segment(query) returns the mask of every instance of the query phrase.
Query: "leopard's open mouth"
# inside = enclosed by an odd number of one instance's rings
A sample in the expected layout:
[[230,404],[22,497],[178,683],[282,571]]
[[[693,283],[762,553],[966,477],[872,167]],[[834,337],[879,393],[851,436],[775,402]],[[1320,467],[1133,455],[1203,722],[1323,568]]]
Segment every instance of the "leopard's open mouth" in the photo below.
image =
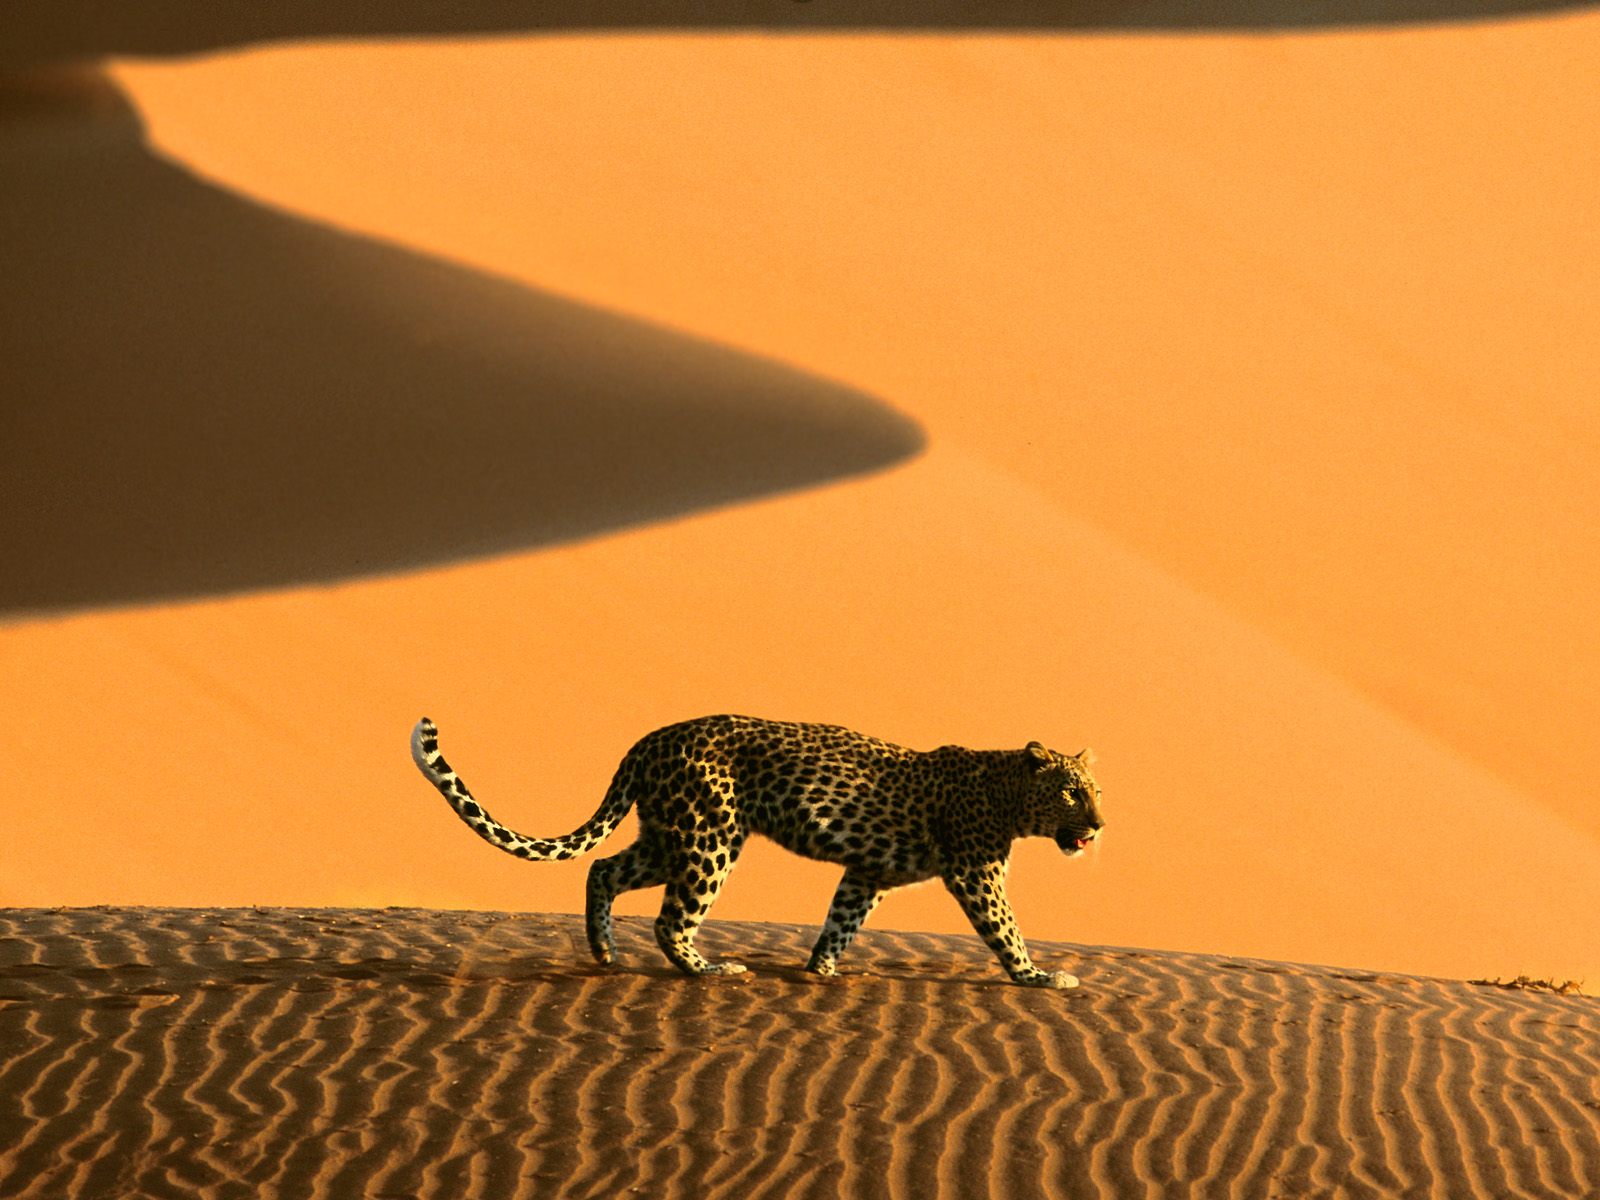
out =
[[1092,841],[1092,836],[1086,833],[1082,834],[1066,828],[1059,830],[1055,838],[1058,845],[1063,852],[1070,853],[1080,852],[1088,848]]

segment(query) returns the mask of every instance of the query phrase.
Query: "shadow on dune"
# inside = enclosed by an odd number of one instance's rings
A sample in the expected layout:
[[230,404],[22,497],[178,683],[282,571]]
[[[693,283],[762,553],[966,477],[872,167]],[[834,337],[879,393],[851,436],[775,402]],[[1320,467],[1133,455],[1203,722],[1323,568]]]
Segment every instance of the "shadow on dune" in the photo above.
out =
[[1594,0],[1154,0],[554,0],[543,4],[224,0],[57,0],[0,7],[0,420],[7,467],[0,480],[0,616],[333,580],[527,548],[882,468],[919,451],[922,432],[872,398],[803,373],[262,208],[204,182],[149,151],[136,116],[103,78],[61,65],[114,56],[178,56],[288,41],[610,31],[915,31],[1274,30],[1493,18],[1591,7]]
[[893,30],[934,32],[1151,30],[1171,31],[1307,29],[1488,19],[1592,7],[1593,0],[1175,0],[603,0],[557,0],[531,5],[521,0],[489,0],[457,5],[418,0],[376,3],[347,0],[287,0],[269,5],[255,0],[157,0],[133,5],[121,0],[55,0],[51,3],[13,4],[0,21],[0,70],[53,61],[123,55],[152,56],[177,55],[283,41],[345,38],[453,36],[598,31],[733,31],[804,32]]
[[266,209],[210,185],[149,151],[138,118],[103,77],[73,71],[0,95],[0,418],[6,461],[0,510],[0,615],[333,580],[545,544],[885,467],[917,452],[919,428],[868,396],[792,369]]

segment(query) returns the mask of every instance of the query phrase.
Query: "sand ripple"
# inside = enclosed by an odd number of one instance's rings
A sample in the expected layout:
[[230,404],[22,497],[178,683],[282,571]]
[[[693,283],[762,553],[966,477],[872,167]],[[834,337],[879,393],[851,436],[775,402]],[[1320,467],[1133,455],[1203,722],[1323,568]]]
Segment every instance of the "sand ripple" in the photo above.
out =
[[415,911],[89,909],[0,911],[0,1198],[133,1197],[748,1197],[1573,1197],[1600,1196],[1600,1002],[1440,981],[1201,956],[1039,945],[1040,960],[1070,965],[1085,985],[1068,994],[1008,986],[975,939],[867,932],[833,981],[802,974],[812,929],[713,922],[702,936],[707,949],[751,964],[743,979],[683,980],[659,961],[645,921],[620,922],[623,971],[591,967],[577,917]]

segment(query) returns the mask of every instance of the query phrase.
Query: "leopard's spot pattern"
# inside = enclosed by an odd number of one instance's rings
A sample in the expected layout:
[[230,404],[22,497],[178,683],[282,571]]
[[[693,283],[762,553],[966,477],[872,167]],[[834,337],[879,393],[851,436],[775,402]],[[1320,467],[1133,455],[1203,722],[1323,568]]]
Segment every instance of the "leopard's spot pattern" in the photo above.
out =
[[530,860],[570,859],[596,848],[634,806],[641,826],[637,840],[617,855],[595,861],[588,875],[586,921],[590,949],[601,964],[613,962],[612,903],[624,891],[664,884],[666,894],[654,928],[669,961],[690,975],[738,973],[744,967],[704,960],[693,944],[698,930],[749,836],[762,835],[807,858],[839,864],[845,869],[807,969],[828,976],[862,923],[890,888],[940,878],[1014,981],[1031,986],[1071,987],[1078,981],[1064,972],[1045,972],[1032,963],[1006,897],[1005,880],[1011,843],[1018,837],[1049,836],[1073,856],[1097,839],[1104,824],[1089,751],[1067,756],[1034,742],[1021,750],[978,751],[955,746],[917,752],[840,727],[721,715],[681,722],[646,735],[625,755],[596,814],[575,832],[555,839],[528,838],[496,822],[439,754],[437,728],[424,717],[412,732],[412,757],[465,823],[497,848]]

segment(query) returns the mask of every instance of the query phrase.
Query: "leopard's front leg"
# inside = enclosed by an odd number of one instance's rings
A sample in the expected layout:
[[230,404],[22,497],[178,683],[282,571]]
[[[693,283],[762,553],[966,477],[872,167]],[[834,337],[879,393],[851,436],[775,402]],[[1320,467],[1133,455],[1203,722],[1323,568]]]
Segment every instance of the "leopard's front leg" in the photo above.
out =
[[950,868],[943,876],[946,886],[960,904],[974,928],[994,952],[1014,982],[1027,986],[1063,989],[1079,986],[1078,979],[1065,971],[1044,971],[1033,964],[1009,903],[1005,887],[1006,864],[1003,860]]

